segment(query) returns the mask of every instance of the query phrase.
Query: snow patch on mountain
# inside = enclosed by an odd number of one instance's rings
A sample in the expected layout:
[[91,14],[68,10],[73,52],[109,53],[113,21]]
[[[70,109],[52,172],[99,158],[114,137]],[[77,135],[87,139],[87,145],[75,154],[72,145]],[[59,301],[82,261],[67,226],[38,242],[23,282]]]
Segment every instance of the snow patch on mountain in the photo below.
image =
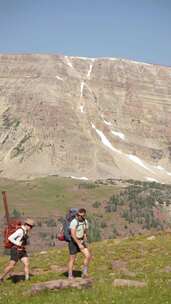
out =
[[111,132],[112,134],[118,137],[123,140],[125,140],[125,136],[122,132],[112,131]]
[[80,105],[80,109],[81,113],[84,113],[84,106],[82,105]]
[[93,66],[93,63],[91,63],[89,67],[88,73],[87,74],[87,78],[90,79]]
[[80,90],[80,97],[84,96],[83,95],[83,91],[84,87],[85,84],[84,81],[81,81]]
[[71,59],[79,59],[88,61],[89,60],[94,61],[98,58],[87,57],[85,57],[75,56],[77,57],[70,56]]
[[112,126],[112,123],[105,120],[103,120],[106,125],[111,126]]
[[88,180],[88,178],[86,177],[81,177],[69,176],[73,179],[84,180]]
[[96,128],[94,124],[93,123],[91,124],[93,129],[95,129],[96,133],[98,134],[101,139],[102,143],[107,147],[113,151],[118,153],[122,153],[121,151],[113,147],[109,140],[107,138],[103,133],[103,132]]
[[159,165],[155,167],[157,168],[157,169],[165,173],[170,176],[171,176],[171,172],[169,172],[163,167]]
[[134,155],[130,154],[128,155],[128,159],[129,159],[136,163],[140,166],[152,173],[154,173],[148,166],[144,164],[144,163],[141,159]]
[[68,56],[65,56],[66,63],[69,67],[73,68],[73,66]]
[[64,81],[63,78],[59,77],[61,76],[56,75],[56,77],[55,75],[56,79],[63,81]]
[[158,165],[157,167],[156,165],[156,168],[162,171],[166,171],[165,170],[162,166]]
[[147,180],[151,182],[158,182],[159,184],[159,181],[157,179],[149,177],[146,177]]

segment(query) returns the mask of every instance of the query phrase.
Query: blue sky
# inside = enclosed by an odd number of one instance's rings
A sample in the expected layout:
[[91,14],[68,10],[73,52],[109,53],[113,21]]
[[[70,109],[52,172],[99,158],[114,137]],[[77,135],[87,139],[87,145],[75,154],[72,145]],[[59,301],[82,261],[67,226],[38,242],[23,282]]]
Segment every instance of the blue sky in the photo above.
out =
[[96,57],[115,57],[160,64],[171,66],[171,0],[76,0],[0,0],[0,53],[56,53],[75,56]]

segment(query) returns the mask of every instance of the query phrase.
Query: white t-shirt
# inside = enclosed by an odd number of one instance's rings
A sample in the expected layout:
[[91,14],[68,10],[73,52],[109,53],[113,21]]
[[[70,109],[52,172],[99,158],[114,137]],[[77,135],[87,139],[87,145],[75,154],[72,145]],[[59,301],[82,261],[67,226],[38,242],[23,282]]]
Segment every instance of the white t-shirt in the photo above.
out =
[[24,230],[26,234],[26,230],[24,226],[22,225],[21,227],[23,228],[18,228],[15,232],[8,237],[8,240],[15,245],[20,246],[22,245],[22,239],[24,235],[23,229]]
[[85,218],[85,221],[81,222],[80,222],[76,219],[74,218],[71,222],[69,228],[71,229],[75,228],[76,230],[76,237],[81,239],[82,237],[83,239],[84,234],[86,229],[88,229],[88,222]]

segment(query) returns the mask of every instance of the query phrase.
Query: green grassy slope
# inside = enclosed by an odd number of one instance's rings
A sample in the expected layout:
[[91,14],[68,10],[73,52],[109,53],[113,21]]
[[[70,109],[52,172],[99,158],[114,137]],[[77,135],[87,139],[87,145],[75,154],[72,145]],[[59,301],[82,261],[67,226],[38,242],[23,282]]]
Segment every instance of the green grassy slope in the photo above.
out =
[[[71,179],[72,178],[64,178],[52,176],[28,181],[16,181],[4,179],[0,179],[0,191],[4,190],[8,192],[8,198],[10,210],[13,210],[13,208],[17,208],[21,212],[31,216],[47,216],[53,214],[58,211],[58,213],[64,214],[69,207],[72,206],[76,207],[79,206],[91,206],[93,202],[97,200],[101,201],[108,198],[116,192],[119,187],[111,185],[97,185],[94,183]],[[0,212],[3,212],[3,206],[4,205],[0,204]]]
[[[49,303],[54,304],[61,303],[72,304],[70,303],[85,304],[89,303],[108,304],[114,303],[119,304],[167,304],[171,303],[171,272],[168,270],[171,265],[171,236],[165,233],[157,234],[154,240],[147,240],[147,236],[140,236],[128,239],[118,240],[111,240],[92,243],[91,248],[93,255],[93,259],[90,268],[90,275],[93,279],[93,287],[88,289],[80,290],[67,290],[49,291],[43,292],[38,295],[26,297],[22,295],[32,284],[33,282],[37,282],[60,278],[65,278],[63,273],[48,272],[50,265],[56,265],[65,266],[67,262],[67,248],[61,250],[57,249],[50,250],[46,255],[34,254],[30,259],[32,268],[40,268],[48,271],[45,274],[32,277],[30,282],[20,282],[15,284],[8,280],[2,285],[0,285],[0,303],[7,304],[19,303],[26,304],[30,303],[35,304],[45,304]],[[141,289],[137,288],[117,288],[112,286],[112,283],[115,278],[124,278],[131,279],[128,272],[127,274],[119,272],[119,269],[112,269],[112,262],[117,260],[124,261],[127,263],[127,271],[134,272],[135,276],[133,280],[137,279],[147,282],[147,287]],[[3,266],[7,261],[7,257],[0,257],[0,271],[2,271]],[[77,270],[81,269],[82,256],[80,255],[75,266]],[[22,267],[19,264],[18,270]]]
[[[52,247],[56,244],[56,234],[58,229],[61,216],[65,216],[68,209],[72,207],[86,207],[90,226],[90,241],[127,236],[131,236],[145,233],[149,230],[153,231],[166,230],[170,228],[171,208],[171,186],[162,184],[136,181],[107,180],[105,181],[84,181],[53,176],[26,181],[15,181],[4,179],[0,179],[0,191],[6,190],[11,214],[19,214],[18,217],[24,218],[29,216],[33,217],[37,224],[33,232],[31,239],[31,251],[43,250]],[[3,241],[4,215],[3,204],[1,195],[0,200],[0,252],[3,252],[2,239]]]

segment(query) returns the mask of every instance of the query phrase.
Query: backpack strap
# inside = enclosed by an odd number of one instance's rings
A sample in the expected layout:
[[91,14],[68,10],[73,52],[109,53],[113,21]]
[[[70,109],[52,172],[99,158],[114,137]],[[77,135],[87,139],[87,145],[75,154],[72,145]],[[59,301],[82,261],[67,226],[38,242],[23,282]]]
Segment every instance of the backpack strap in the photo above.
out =
[[[76,218],[75,218],[77,221],[76,230],[78,228],[80,224],[78,223],[80,223],[78,219]],[[85,226],[86,228],[86,220],[84,219],[83,223]]]
[[79,222],[77,218],[75,216],[75,218],[77,222],[76,229],[79,227]]
[[22,227],[19,228],[23,230],[23,237],[28,234],[27,233]]
[[[16,231],[20,229],[23,231],[23,235],[22,238],[23,238],[25,234],[26,234],[24,229],[22,227],[18,227],[16,230]],[[13,239],[17,240],[18,236],[17,236]]]
[[[26,245],[28,237],[28,235],[26,231],[21,227],[17,228],[20,229],[22,229],[23,233],[23,235],[21,239],[21,243],[22,242],[26,243],[23,245]],[[16,237],[16,239],[17,239],[17,238]]]

